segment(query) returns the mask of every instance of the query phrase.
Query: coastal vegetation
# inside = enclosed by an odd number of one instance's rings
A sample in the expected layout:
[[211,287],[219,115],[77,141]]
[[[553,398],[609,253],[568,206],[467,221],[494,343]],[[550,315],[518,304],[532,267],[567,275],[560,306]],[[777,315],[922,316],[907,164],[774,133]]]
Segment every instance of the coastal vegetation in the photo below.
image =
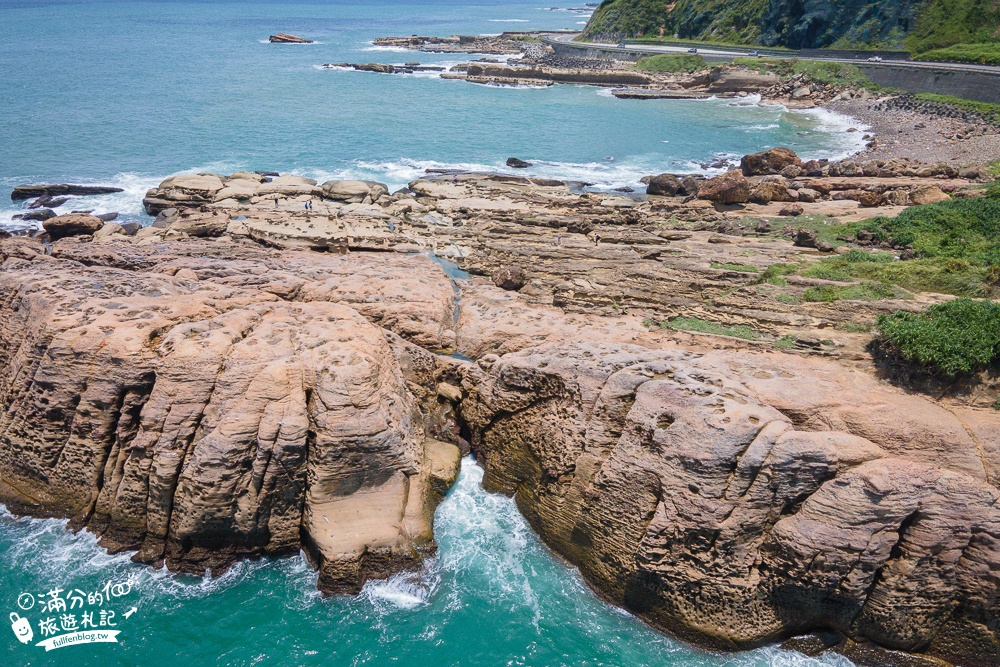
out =
[[773,72],[783,78],[787,78],[801,74],[813,82],[823,85],[850,86],[861,87],[871,90],[879,89],[878,85],[868,79],[859,67],[854,64],[804,59],[786,59],[743,57],[733,59],[733,64],[745,67],[762,73]]
[[982,369],[1000,360],[1000,305],[986,300],[975,300],[963,298],[932,306],[922,313],[899,311],[878,317],[877,326],[881,343],[911,362],[948,376],[953,376]]
[[690,54],[664,54],[642,58],[636,64],[636,68],[642,71],[668,73],[688,73],[708,69],[708,64],[701,56]]
[[916,59],[928,61],[947,62],[964,62],[988,65],[1000,65],[1000,44],[994,42],[982,44],[957,44],[944,48],[930,50],[919,54]]
[[869,300],[910,297],[906,292],[928,292],[975,298],[989,297],[1000,291],[1000,182],[986,187],[986,196],[952,200],[910,207],[894,218],[880,216],[857,222],[831,225],[821,220],[807,220],[790,223],[815,231],[817,239],[835,247],[844,245],[844,239],[862,238],[872,243],[889,246],[908,259],[903,260],[890,251],[854,249],[818,261],[798,264],[782,263],[769,266],[759,276],[757,284],[786,285],[788,275],[845,283],[845,286],[821,286],[808,289],[802,298],[806,301],[821,302],[852,299]]
[[[981,114],[992,121],[995,124],[1000,124],[1000,104],[994,104],[963,99],[952,96],[933,93],[921,93],[914,96],[917,98],[927,101],[951,106],[961,110],[977,112]],[[1000,161],[991,164],[998,165]]]
[[930,52],[955,45],[962,45],[953,55],[973,61],[996,51],[996,32],[1000,26],[1000,4],[981,0],[832,0],[822,3],[804,3],[798,0],[679,0],[670,4],[651,0],[605,0],[595,11],[584,32],[584,38],[613,37],[688,39],[735,44],[750,44],[797,49],[808,48],[907,48],[916,53]]

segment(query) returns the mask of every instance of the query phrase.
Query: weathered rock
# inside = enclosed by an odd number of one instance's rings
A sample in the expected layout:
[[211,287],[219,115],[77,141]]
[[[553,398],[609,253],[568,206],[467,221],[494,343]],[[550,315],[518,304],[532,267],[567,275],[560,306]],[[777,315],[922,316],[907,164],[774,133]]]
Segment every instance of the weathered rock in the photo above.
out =
[[307,44],[315,43],[313,42],[315,41],[285,33],[278,33],[269,37],[269,43],[284,43]]
[[11,193],[11,199],[15,201],[29,199],[46,196],[69,195],[83,196],[109,194],[124,192],[122,188],[110,186],[99,186],[68,184],[40,184],[36,185],[30,185],[16,186]]
[[922,186],[912,190],[909,194],[910,203],[917,205],[922,205],[935,203],[950,200],[950,196],[942,191],[939,187],[933,186]]
[[740,171],[734,170],[722,175],[708,180],[701,184],[698,191],[698,198],[722,204],[746,203],[750,199],[751,189],[751,184]]
[[517,291],[524,287],[528,279],[524,270],[519,267],[502,267],[493,272],[492,278],[493,282],[496,286],[508,291]]
[[373,202],[378,201],[383,196],[389,193],[386,185],[373,181],[333,180],[322,183],[322,196],[327,199],[349,203],[362,203],[367,198]]
[[49,218],[43,221],[43,228],[53,240],[72,236],[92,234],[101,229],[105,223],[99,218],[91,215],[81,214],[68,214]]
[[885,199],[880,193],[866,190],[861,191],[857,199],[860,207],[877,207],[882,205],[885,203]]
[[777,147],[762,152],[744,156],[741,161],[741,170],[745,176],[749,176],[773,174],[780,174],[782,170],[791,165],[802,167],[802,162],[792,150],[784,147]]
[[530,163],[515,157],[509,157],[506,162],[507,167],[516,168],[522,169],[527,168],[534,166]]
[[779,216],[792,217],[796,217],[801,215],[804,213],[804,209],[801,204],[791,203],[781,207],[779,211]]
[[[162,272],[137,273],[57,259],[35,262],[8,258],[0,275],[0,293],[19,305],[0,312],[3,409],[9,423],[0,440],[0,500],[13,510],[38,516],[65,516],[97,533],[109,550],[137,549],[136,560],[197,573],[222,570],[239,557],[294,553],[303,547],[320,570],[320,587],[328,592],[357,591],[366,579],[415,565],[434,548],[431,527],[432,510],[457,472],[459,448],[427,440],[395,357],[381,332],[350,307],[321,300],[286,302],[263,290],[226,286],[211,279],[219,263],[203,261],[206,280],[190,281],[191,269],[181,266],[176,279]],[[94,253],[100,244],[70,244],[64,251]],[[126,262],[128,253],[111,253],[109,261]],[[34,370],[29,376],[16,371],[26,364]]]
[[676,196],[684,187],[679,179],[675,175],[665,173],[650,177],[647,186],[646,192],[648,195],[669,196]]
[[[951,468],[946,456],[932,463],[897,457],[880,444],[853,433],[852,421],[837,421],[837,430],[805,431],[743,383],[757,374],[779,377],[789,362],[742,356],[723,363],[729,372],[742,367],[745,377],[715,373],[723,354],[705,358],[680,352],[595,343],[549,345],[502,357],[463,408],[473,430],[473,448],[485,468],[485,488],[513,495],[524,515],[550,546],[569,559],[601,593],[661,628],[723,649],[747,648],[817,628],[836,630],[855,639],[978,665],[994,664],[1000,649],[996,627],[998,580],[983,574],[1000,567],[998,491],[981,478]],[[855,425],[865,418],[855,411]]]
[[788,188],[781,184],[773,182],[761,182],[755,186],[751,192],[750,201],[761,204],[766,204],[774,201],[781,202],[786,202],[795,201],[796,197],[792,194]]
[[44,221],[56,217],[56,213],[50,209],[46,208],[30,211],[19,215],[19,219],[34,221]]

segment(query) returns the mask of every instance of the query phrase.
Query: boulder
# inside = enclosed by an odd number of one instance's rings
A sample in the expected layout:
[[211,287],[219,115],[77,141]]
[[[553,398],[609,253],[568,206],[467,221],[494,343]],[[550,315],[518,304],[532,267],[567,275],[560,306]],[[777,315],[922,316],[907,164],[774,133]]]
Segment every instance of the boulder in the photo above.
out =
[[93,233],[94,240],[98,240],[106,238],[116,234],[123,235],[124,231],[120,224],[110,222],[105,224],[102,228]]
[[648,195],[669,196],[675,196],[684,188],[680,180],[675,175],[665,173],[650,177],[647,185],[646,192]]
[[796,217],[801,215],[804,213],[804,209],[801,204],[795,203],[790,203],[781,207],[779,211],[779,216],[790,217]]
[[24,220],[39,221],[44,221],[57,216],[56,213],[50,209],[46,208],[39,209],[27,212],[14,217]]
[[146,194],[143,201],[146,212],[150,215],[156,215],[164,209],[182,207],[196,207],[213,203],[218,192],[223,189],[225,185],[220,176],[213,174],[180,174],[164,180],[158,187],[150,189]]
[[797,191],[798,201],[805,203],[814,203],[821,197],[821,193],[816,190],[809,188],[802,188]]
[[772,182],[762,182],[753,188],[750,197],[750,201],[760,204],[766,204],[774,201],[781,202],[788,202],[797,200],[791,191],[783,185]]
[[951,197],[936,186],[929,185],[916,188],[909,193],[909,202],[915,205],[922,205],[935,203],[950,200]]
[[92,235],[103,227],[104,222],[96,216],[83,214],[68,214],[49,218],[42,223],[43,228],[53,241],[63,238],[80,235]]
[[881,193],[864,190],[860,192],[857,200],[860,207],[871,208],[881,206],[885,203],[885,199]]
[[699,198],[722,204],[732,204],[745,203],[750,200],[751,184],[740,170],[733,170],[722,175],[708,180],[700,185],[698,193]]
[[331,180],[322,184],[322,196],[326,199],[348,203],[361,203],[368,197],[373,203],[388,193],[388,187],[384,184],[372,181],[346,180]]
[[314,179],[285,174],[258,185],[254,193],[257,197],[272,195],[283,197],[292,197],[304,195],[313,196],[320,196],[323,192]]
[[494,284],[502,289],[509,291],[517,291],[523,288],[527,282],[528,278],[524,270],[519,267],[509,267],[505,266],[499,268],[494,271],[491,277]]
[[777,147],[758,153],[747,155],[742,158],[740,167],[745,176],[749,176],[773,174],[779,174],[782,170],[790,165],[801,167],[802,163],[793,150],[783,147]]
[[515,157],[510,157],[506,160],[506,164],[508,167],[522,169],[531,167],[533,163],[530,163]]

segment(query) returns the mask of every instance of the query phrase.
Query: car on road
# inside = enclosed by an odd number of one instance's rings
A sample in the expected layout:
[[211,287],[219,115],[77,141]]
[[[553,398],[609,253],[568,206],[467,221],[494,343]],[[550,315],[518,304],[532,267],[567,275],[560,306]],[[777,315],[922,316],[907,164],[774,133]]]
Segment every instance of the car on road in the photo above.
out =
[[879,56],[873,56],[866,59],[870,62],[881,62],[884,60]]
[[622,43],[617,44],[617,48],[626,48],[626,43],[622,42]]
[[687,52],[692,54],[696,54],[698,53],[698,49],[696,48],[689,48]]
[[760,55],[758,51],[754,50],[755,51],[750,51],[747,55],[751,57],[759,57]]

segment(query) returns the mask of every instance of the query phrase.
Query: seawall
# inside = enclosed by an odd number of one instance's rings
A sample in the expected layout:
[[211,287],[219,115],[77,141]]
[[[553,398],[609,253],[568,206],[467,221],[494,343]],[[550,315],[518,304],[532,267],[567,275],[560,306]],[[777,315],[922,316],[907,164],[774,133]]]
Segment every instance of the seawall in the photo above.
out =
[[[1000,104],[1000,67],[994,71],[984,71],[989,68],[977,67],[978,71],[965,70],[954,64],[938,66],[932,63],[874,63],[845,59],[833,62],[848,62],[858,66],[873,81],[883,86],[900,89],[912,93],[938,93],[976,101]],[[644,57],[664,53],[656,50],[641,50],[632,45],[628,48],[573,42],[566,42],[543,38],[544,42],[554,50],[557,55],[569,57],[601,59],[614,59],[634,62]],[[699,50],[699,54],[707,61],[718,63],[731,61],[735,56],[709,53]]]

